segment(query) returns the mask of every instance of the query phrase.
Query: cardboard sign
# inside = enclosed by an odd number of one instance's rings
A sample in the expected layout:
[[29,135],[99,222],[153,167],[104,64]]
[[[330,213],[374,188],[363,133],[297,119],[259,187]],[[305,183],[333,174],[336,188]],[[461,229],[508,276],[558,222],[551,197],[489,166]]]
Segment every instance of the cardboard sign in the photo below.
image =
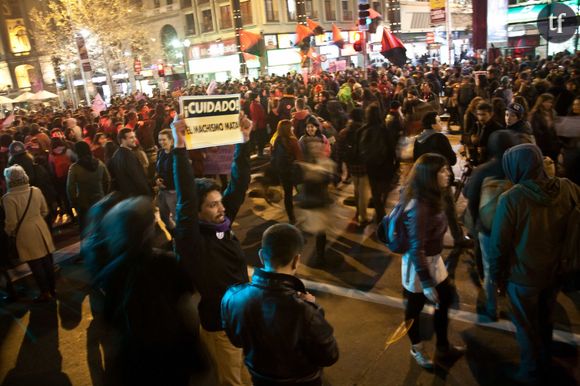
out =
[[235,144],[243,142],[243,136],[239,124],[240,98],[238,94],[232,95],[190,96],[184,96],[180,98],[180,106],[187,127],[185,135],[186,143],[186,147],[188,150]]

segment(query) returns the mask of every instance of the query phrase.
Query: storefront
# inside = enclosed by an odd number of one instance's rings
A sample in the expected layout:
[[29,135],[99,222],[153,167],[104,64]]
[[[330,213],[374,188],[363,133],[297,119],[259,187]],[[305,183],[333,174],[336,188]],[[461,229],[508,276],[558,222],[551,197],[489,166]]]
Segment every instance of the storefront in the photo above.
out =
[[[209,83],[212,79],[220,82],[224,82],[229,79],[240,77],[240,60],[235,39],[229,39],[216,43],[206,43],[189,47],[188,54],[188,64],[190,77],[197,83]],[[260,65],[258,56],[251,59],[246,59],[246,63],[250,78],[258,78]]]
[[[530,4],[520,4],[508,7],[507,18],[507,30],[508,44],[505,50],[506,55],[521,57],[529,55],[533,56],[538,55],[543,58],[550,55],[566,50],[570,52],[575,52],[578,48],[578,35],[580,32],[580,28],[574,37],[562,43],[549,42],[541,36],[538,27],[538,21],[540,13],[545,6],[549,3],[547,1],[540,4],[536,2],[530,2]],[[580,15],[578,0],[566,0],[568,1],[558,2],[564,4],[576,11],[576,15]]]

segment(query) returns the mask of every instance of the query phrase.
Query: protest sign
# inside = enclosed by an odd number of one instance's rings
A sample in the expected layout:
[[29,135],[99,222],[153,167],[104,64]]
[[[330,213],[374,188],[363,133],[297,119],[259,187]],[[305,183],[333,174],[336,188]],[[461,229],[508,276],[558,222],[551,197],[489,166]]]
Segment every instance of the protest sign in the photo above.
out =
[[235,144],[243,142],[243,135],[240,130],[239,121],[239,115],[240,107],[239,94],[231,95],[189,96],[184,96],[180,98],[180,106],[187,128],[185,133],[186,147],[188,150]]

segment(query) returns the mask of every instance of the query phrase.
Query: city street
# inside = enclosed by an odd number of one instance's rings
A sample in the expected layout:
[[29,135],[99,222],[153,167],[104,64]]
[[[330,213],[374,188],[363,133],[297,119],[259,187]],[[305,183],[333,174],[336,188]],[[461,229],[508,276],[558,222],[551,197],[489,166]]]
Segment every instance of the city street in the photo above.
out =
[[[334,216],[333,227],[328,230],[328,245],[325,265],[312,267],[309,263],[315,239],[308,235],[303,265],[299,269],[299,274],[324,308],[328,319],[334,327],[341,354],[339,362],[325,371],[325,385],[512,385],[507,375],[513,373],[518,359],[518,348],[513,334],[514,326],[505,319],[489,324],[479,324],[476,310],[481,291],[475,279],[475,269],[470,256],[463,255],[456,274],[457,298],[451,315],[450,338],[453,343],[467,344],[467,354],[453,363],[444,363],[431,373],[418,367],[409,354],[410,345],[407,336],[395,342],[384,352],[385,342],[403,320],[403,303],[401,295],[400,255],[390,254],[375,238],[373,225],[360,230],[350,223],[355,209],[340,203],[352,193],[352,187],[340,183],[333,193],[337,203],[332,212]],[[81,263],[73,259],[79,247],[74,237],[70,237],[56,256],[61,266],[58,282],[58,302],[38,306],[29,302],[11,304],[0,309],[0,385],[37,385],[41,382],[47,385],[102,385],[102,358],[107,349],[105,328],[90,314],[90,294],[87,274]],[[578,344],[580,340],[580,317],[577,306],[580,302],[580,293],[560,294],[556,311],[556,331],[554,337],[554,385],[574,385],[580,383],[580,367],[578,363]],[[244,248],[250,269],[258,264],[257,251],[262,233],[271,224],[286,220],[282,202],[267,203],[255,190],[246,200],[233,227]],[[422,332],[429,348],[434,350],[434,341],[429,314],[433,310],[427,306]],[[28,277],[17,283],[23,294],[35,287]],[[399,194],[395,188],[389,201],[391,207]],[[502,311],[509,312],[505,299],[501,299]],[[451,239],[446,235],[446,245],[451,246]],[[452,136],[453,143],[457,143],[457,136]],[[260,189],[254,182],[252,190]],[[212,385],[211,379],[204,384]]]

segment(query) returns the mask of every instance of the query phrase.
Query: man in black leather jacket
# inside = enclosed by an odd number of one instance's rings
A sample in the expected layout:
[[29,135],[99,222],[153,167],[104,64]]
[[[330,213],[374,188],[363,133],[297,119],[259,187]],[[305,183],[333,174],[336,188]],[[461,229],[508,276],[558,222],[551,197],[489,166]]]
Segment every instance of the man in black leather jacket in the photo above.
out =
[[265,267],[255,271],[251,282],[230,287],[222,299],[221,310],[224,328],[234,346],[243,347],[246,364],[251,374],[254,386],[269,385],[321,385],[322,367],[330,366],[338,360],[338,348],[333,333],[333,329],[325,319],[323,309],[316,304],[313,296],[307,292],[302,282],[294,276],[298,265],[303,247],[303,239],[299,230],[290,224],[276,224],[267,229],[263,236],[262,245],[259,255]]

